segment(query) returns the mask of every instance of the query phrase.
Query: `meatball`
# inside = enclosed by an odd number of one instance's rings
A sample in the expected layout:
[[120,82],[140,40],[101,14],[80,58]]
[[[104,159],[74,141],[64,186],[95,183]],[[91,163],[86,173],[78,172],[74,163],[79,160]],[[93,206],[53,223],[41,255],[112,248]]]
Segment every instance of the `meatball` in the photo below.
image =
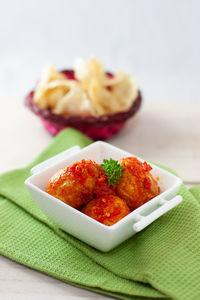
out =
[[116,195],[115,191],[115,187],[113,186],[109,186],[108,180],[107,176],[105,172],[102,168],[100,168],[99,173],[99,175],[96,181],[95,187],[94,189],[94,193],[97,198],[99,197],[111,195]]
[[95,199],[91,200],[82,210],[82,212],[94,219],[106,225],[110,226],[116,223],[131,212],[127,205],[125,201],[116,196],[112,195],[109,196],[102,197]]
[[145,162],[140,162],[137,158],[133,157],[128,157],[120,160],[120,164],[123,168],[123,174],[116,189],[117,195],[125,200],[130,209],[133,210],[137,208],[156,196],[160,193],[160,189],[156,181],[151,174],[150,171],[152,169],[150,165]]
[[95,185],[99,172],[99,165],[93,161],[89,160],[82,160],[81,162],[77,162],[71,166],[62,169],[55,174],[49,181],[47,185],[46,192],[62,201],[71,206],[77,209],[80,209],[82,205],[83,205],[90,201],[93,197],[93,192]]

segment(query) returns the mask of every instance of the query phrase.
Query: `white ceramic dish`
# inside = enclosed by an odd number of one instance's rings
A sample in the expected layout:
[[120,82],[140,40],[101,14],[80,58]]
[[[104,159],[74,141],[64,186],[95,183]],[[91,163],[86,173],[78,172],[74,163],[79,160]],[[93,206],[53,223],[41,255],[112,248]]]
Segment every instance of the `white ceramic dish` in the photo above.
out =
[[[162,193],[132,212],[117,223],[111,226],[107,226],[100,223],[48,194],[45,191],[48,181],[52,175],[60,169],[83,159],[90,159],[95,161],[100,164],[104,158],[110,159],[111,158],[118,160],[124,157],[131,156],[136,156],[104,142],[98,141],[81,150],[77,145],[38,165],[31,170],[32,176],[27,179],[25,183],[32,197],[43,212],[62,229],[90,245],[104,252],[109,251],[150,224],[165,213],[180,203],[183,199],[179,195],[175,197],[182,183],[181,179],[162,169],[152,164],[152,168],[151,172],[154,177],[159,177],[158,183]],[[142,159],[138,158],[139,160],[143,161]]]

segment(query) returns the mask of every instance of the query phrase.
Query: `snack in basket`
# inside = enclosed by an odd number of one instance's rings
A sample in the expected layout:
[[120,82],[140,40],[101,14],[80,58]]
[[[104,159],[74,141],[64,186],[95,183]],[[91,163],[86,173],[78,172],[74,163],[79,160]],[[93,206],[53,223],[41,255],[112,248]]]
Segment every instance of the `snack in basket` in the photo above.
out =
[[148,201],[160,193],[160,189],[156,181],[151,174],[151,166],[145,162],[140,161],[134,157],[128,157],[120,160],[119,162],[111,158],[110,160],[104,159],[102,164],[100,165],[93,161],[89,160],[83,160],[61,170],[51,177],[47,185],[46,192],[69,205],[81,211],[92,218],[106,225],[110,226],[116,223],[135,209]]
[[132,76],[124,73],[120,71],[113,75],[105,71],[101,62],[97,58],[93,57],[86,62],[79,58],[75,64],[74,70],[56,71],[54,67],[50,65],[45,68],[41,75],[41,77],[33,92],[26,97],[26,103],[32,111],[41,116],[46,128],[54,135],[64,128],[70,126],[78,129],[94,139],[107,138],[115,134],[119,129],[123,127],[125,121],[135,113],[139,109],[141,102],[141,95]]

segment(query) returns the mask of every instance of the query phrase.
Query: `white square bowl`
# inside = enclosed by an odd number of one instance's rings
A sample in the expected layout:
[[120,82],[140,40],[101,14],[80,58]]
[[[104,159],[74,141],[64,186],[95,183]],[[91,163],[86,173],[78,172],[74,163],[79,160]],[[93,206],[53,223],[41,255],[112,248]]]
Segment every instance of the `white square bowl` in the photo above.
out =
[[[132,212],[115,224],[111,226],[104,225],[48,194],[45,190],[49,180],[59,169],[63,168],[83,159],[91,159],[101,164],[104,158],[108,159],[112,158],[116,160],[129,156],[136,156],[102,141],[98,141],[82,149],[77,146],[71,148],[34,167],[31,171],[32,175],[25,182],[27,188],[36,203],[45,214],[62,229],[86,243],[102,251],[106,252],[112,249],[150,224],[165,213],[177,205],[182,201],[182,197],[176,195],[182,183],[181,179],[162,169],[150,163],[152,168],[151,173],[155,178],[159,177],[158,184],[161,190],[160,194]],[[137,157],[141,162],[143,160]]]

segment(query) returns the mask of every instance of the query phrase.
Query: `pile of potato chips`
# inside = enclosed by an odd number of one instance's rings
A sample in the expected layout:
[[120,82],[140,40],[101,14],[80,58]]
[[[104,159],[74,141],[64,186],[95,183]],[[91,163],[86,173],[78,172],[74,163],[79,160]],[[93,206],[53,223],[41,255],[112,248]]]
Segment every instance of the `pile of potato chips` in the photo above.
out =
[[86,62],[81,59],[78,59],[75,64],[74,71],[76,80],[68,80],[65,75],[55,70],[53,66],[47,66],[42,73],[41,78],[34,92],[34,101],[41,109],[51,109],[52,112],[56,114],[69,115],[87,115],[100,116],[106,114],[111,114],[128,110],[138,95],[137,87],[135,81],[131,76],[120,71],[116,73],[112,78],[104,71],[102,63],[97,58],[93,57]]

